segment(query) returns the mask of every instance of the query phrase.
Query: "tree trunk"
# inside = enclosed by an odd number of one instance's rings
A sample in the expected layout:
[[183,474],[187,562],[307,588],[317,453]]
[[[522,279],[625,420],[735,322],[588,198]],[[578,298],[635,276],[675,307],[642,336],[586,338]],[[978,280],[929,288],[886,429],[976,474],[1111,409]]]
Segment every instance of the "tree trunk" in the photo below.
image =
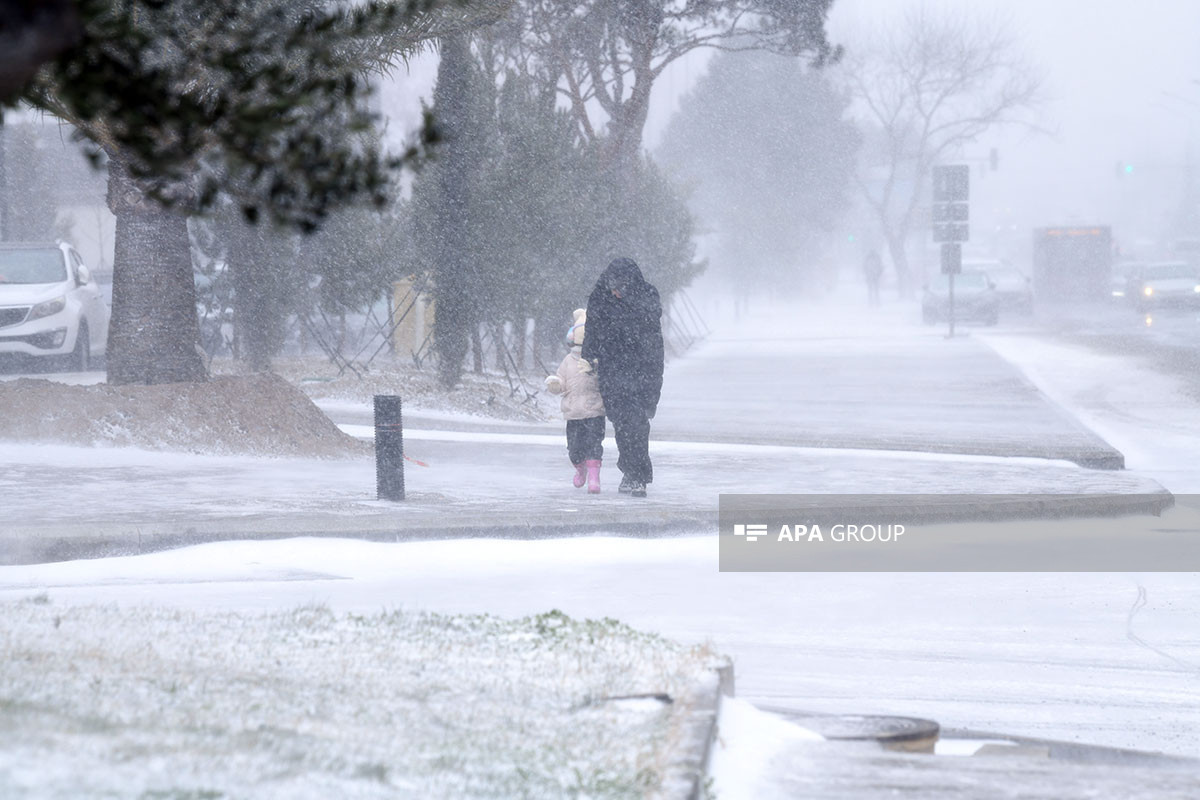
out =
[[264,240],[265,232],[256,228],[241,231],[231,239],[231,257],[229,267],[232,271],[236,309],[235,318],[242,342],[241,355],[248,368],[255,372],[270,372],[272,358],[277,350],[280,338],[281,315],[277,277],[269,267],[269,243]]
[[908,260],[905,234],[890,232],[885,235],[889,251],[897,277],[897,284],[898,294],[901,299],[910,299],[913,295],[910,264]]
[[483,374],[483,360],[482,339],[479,327],[478,325],[473,325],[471,331],[471,345],[473,357],[473,365],[475,374]]
[[109,159],[108,206],[116,217],[113,275],[113,306],[107,346],[107,378],[111,385],[205,382],[207,375],[199,345],[199,329],[187,221],[183,215],[167,210],[146,198],[118,155]]
[[443,386],[450,388],[459,383],[469,342],[468,330],[478,322],[473,306],[473,287],[470,265],[468,221],[469,199],[474,162],[469,127],[472,59],[468,36],[456,33],[441,40],[441,56],[434,96],[436,113],[442,136],[436,173],[437,185],[437,210],[434,222],[434,258],[437,311],[434,324],[434,342],[438,357],[439,379]]
[[[620,106],[620,117],[610,126],[615,160],[619,172],[628,182],[639,164],[643,145],[644,130],[648,116],[652,79],[639,74],[632,90],[631,96]],[[648,56],[642,69],[645,74],[650,71],[650,62]]]
[[235,256],[230,265],[233,275],[234,295],[236,299],[235,320],[242,346],[240,352],[242,359],[252,372],[266,372],[270,370],[272,354],[269,335],[270,303],[265,286],[255,273],[253,264],[254,254],[244,250]]
[[522,312],[514,321],[514,348],[517,367],[519,370],[524,371],[526,367],[528,344],[527,330],[528,324],[528,320]]
[[10,227],[8,204],[9,192],[7,176],[7,138],[6,129],[2,119],[0,119],[0,241],[7,241]]
[[507,366],[506,359],[505,325],[502,320],[493,324],[493,344],[495,351],[495,368],[499,371],[505,370]]

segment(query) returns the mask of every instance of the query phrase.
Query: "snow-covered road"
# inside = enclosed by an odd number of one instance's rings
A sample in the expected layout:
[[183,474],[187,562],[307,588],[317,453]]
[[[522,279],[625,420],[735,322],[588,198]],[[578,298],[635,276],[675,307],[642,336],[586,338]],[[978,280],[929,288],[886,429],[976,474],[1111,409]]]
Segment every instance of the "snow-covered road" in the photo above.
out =
[[1104,352],[1052,338],[1023,335],[988,335],[984,340],[1009,362],[1019,367],[1040,390],[1069,411],[1082,423],[1124,453],[1128,471],[1154,479],[1176,494],[1200,494],[1200,402],[1193,387],[1177,374],[1171,374],[1138,356]]

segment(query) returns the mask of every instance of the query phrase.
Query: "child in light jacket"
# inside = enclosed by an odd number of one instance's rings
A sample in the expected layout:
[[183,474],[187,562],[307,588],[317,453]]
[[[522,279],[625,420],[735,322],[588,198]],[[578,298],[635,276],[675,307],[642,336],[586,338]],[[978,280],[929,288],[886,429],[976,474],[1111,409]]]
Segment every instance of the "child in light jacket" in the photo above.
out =
[[545,385],[552,394],[562,394],[561,409],[566,422],[566,432],[569,457],[576,470],[573,479],[573,485],[578,488],[587,483],[589,493],[600,493],[600,470],[603,450],[602,445],[605,434],[605,412],[596,375],[580,357],[585,334],[586,309],[578,309],[574,311],[574,323],[566,336],[572,348],[561,363],[556,374],[545,378]]

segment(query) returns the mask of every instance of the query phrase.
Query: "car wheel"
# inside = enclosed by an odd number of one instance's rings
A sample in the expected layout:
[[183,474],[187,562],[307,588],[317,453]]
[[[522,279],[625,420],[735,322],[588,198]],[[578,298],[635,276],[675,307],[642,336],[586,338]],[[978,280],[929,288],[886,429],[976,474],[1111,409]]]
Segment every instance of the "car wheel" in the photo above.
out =
[[90,340],[87,325],[81,321],[74,349],[68,357],[69,361],[69,371],[84,372],[89,370],[91,365]]

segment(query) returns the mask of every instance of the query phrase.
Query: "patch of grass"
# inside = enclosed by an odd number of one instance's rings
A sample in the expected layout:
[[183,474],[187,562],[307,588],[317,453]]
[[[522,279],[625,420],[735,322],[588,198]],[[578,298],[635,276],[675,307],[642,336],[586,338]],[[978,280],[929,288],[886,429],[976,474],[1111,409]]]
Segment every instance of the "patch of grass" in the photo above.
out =
[[[0,666],[0,702],[9,701],[19,722],[40,732],[20,757],[32,770],[58,776],[38,797],[194,798],[213,797],[365,798],[403,796],[430,798],[641,798],[658,788],[673,757],[690,694],[714,660],[706,648],[689,648],[610,619],[580,620],[555,610],[521,619],[392,611],[370,614],[339,614],[320,604],[267,614],[204,613],[162,609],[73,606],[55,610],[27,601],[1,608],[0,632],[10,655]],[[165,790],[151,778],[162,763],[170,762],[173,788]],[[23,796],[8,780],[0,757],[0,796]],[[97,722],[41,730],[53,717]],[[48,622],[58,614],[63,622],[56,632]],[[37,717],[24,708],[50,709]]]

